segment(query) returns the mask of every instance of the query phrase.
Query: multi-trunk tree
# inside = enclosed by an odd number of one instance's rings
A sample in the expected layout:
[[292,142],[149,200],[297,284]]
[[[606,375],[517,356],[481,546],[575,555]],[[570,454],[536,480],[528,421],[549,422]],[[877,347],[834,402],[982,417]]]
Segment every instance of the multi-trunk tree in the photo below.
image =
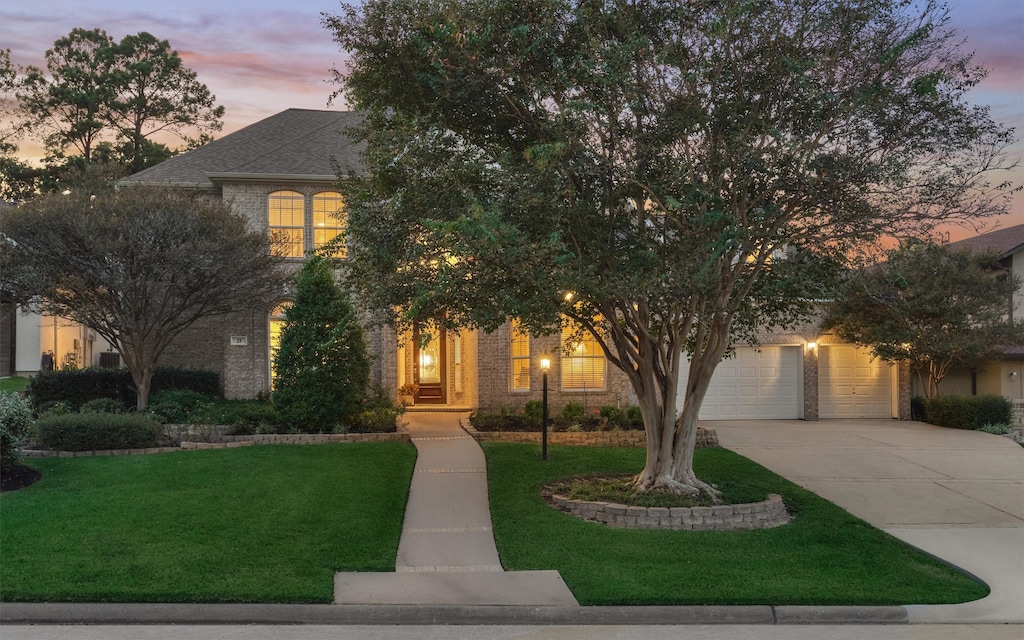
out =
[[[1012,135],[964,96],[986,72],[972,63],[940,5],[889,0],[658,2],[539,0],[377,0],[323,19],[350,60],[335,74],[345,101],[366,115],[356,137],[366,143],[367,178],[344,180],[352,241],[348,266],[364,300],[397,324],[431,318],[452,325],[493,329],[512,316],[533,332],[553,331],[564,316],[593,334],[610,362],[625,373],[638,399],[648,437],[647,462],[635,483],[641,488],[714,493],[692,470],[698,415],[714,370],[736,341],[798,318],[827,293],[828,277],[851,250],[884,235],[926,234],[937,222],[982,218],[1005,210],[1007,189],[989,185]],[[686,388],[678,389],[681,368],[690,368]]]
[[251,230],[246,220],[223,205],[206,202],[202,196],[180,190],[133,187],[92,197],[86,194],[41,196],[20,207],[0,209],[0,290],[17,301],[48,314],[68,318],[89,327],[113,345],[131,373],[137,389],[139,410],[146,409],[153,371],[170,343],[199,319],[250,309],[264,312],[284,294],[288,276],[280,266],[276,245],[267,234]]
[[853,274],[830,305],[827,323],[842,339],[869,348],[875,356],[889,363],[908,361],[919,377],[925,398],[937,397],[942,379],[954,368],[973,369],[1001,353],[1005,347],[1024,341],[1024,321],[1013,321],[1013,295],[1022,284],[1010,269],[1001,265],[998,256],[988,252],[975,253],[967,249],[956,250],[944,245],[914,242],[888,252],[883,262],[869,266]]

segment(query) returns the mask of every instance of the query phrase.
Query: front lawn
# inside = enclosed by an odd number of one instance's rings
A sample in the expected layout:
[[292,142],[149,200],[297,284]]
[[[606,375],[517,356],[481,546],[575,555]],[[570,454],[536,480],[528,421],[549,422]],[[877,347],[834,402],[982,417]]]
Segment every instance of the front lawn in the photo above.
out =
[[549,506],[540,495],[540,487],[554,480],[579,474],[640,472],[646,450],[638,448],[551,447],[549,461],[540,461],[537,444],[484,443],[494,532],[503,567],[507,570],[557,569],[581,605],[639,604],[650,605],[714,604],[833,605],[886,605],[965,602],[986,596],[988,589],[951,568],[916,551],[838,507],[726,449],[698,449],[695,464],[700,478],[741,493],[781,493],[795,521],[777,529],[731,532],[623,530],[576,519]]
[[416,454],[412,445],[397,443],[277,445],[123,457],[55,458],[29,461],[44,474],[40,483],[0,496],[0,599],[6,601],[217,602],[332,602],[335,571],[393,571],[404,511]]
[[30,379],[25,377],[11,377],[7,378],[0,378],[0,392],[16,392],[25,390],[28,386]]

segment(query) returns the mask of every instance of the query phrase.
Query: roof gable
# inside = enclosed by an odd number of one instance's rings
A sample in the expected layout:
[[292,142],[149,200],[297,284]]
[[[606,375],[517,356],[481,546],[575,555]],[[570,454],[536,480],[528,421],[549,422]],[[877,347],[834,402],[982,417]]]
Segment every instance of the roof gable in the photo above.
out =
[[332,179],[335,175],[332,159],[336,161],[343,173],[362,171],[360,156],[363,147],[352,143],[345,133],[346,128],[359,124],[361,118],[353,112],[288,109],[193,150],[177,156],[123,179],[119,184],[169,184],[212,189],[214,180],[235,175],[249,179],[265,176],[269,179],[284,176],[301,176],[308,179]]

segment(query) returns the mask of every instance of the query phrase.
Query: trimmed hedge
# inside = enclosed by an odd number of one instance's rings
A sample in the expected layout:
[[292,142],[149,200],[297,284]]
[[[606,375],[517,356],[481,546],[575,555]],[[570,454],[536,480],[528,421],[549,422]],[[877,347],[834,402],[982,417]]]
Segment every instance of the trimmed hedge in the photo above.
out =
[[971,430],[976,430],[985,424],[1007,424],[1011,423],[1012,405],[1005,397],[997,395],[974,396],[950,395],[930,399],[925,402],[924,420],[928,423],[947,427]]
[[28,401],[20,394],[0,392],[0,467],[4,467],[18,463],[21,455],[21,450],[32,424],[32,413]]
[[38,419],[35,424],[37,444],[43,449],[67,451],[76,451],[147,448],[156,447],[164,429],[159,423],[137,414],[86,413],[51,416]]
[[[129,371],[123,368],[117,369],[91,367],[83,369],[41,372],[30,380],[29,391],[33,405],[36,409],[47,402],[64,402],[75,412],[86,402],[100,398],[112,399],[129,408],[136,407],[137,393]],[[188,390],[207,395],[220,396],[220,379],[216,372],[165,367],[158,367],[154,373],[150,392],[151,398],[162,391],[175,390]]]

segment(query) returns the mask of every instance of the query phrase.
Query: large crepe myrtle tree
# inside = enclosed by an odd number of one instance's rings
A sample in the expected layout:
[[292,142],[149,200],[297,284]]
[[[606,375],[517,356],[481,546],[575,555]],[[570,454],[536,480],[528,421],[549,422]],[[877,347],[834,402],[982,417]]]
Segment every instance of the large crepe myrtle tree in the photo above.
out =
[[[491,330],[515,316],[533,333],[553,331],[563,316],[583,327],[629,380],[639,402],[648,438],[647,461],[635,484],[644,489],[715,493],[692,468],[698,413],[716,366],[737,341],[805,317],[847,255],[884,235],[924,235],[941,222],[976,220],[1005,211],[1009,187],[991,173],[1005,167],[1002,153],[1013,134],[990,119],[987,109],[967,104],[965,92],[986,74],[960,46],[941,5],[887,0],[822,1],[580,2],[565,0],[371,0],[322,19],[349,59],[334,75],[345,101],[366,115],[354,138],[366,143],[367,176],[343,180],[352,239],[348,268],[363,301],[394,323],[436,318],[450,325]],[[682,367],[690,369],[685,388],[678,389]]]
[[200,319],[245,310],[266,310],[285,293],[289,277],[281,265],[280,242],[248,227],[247,220],[221,204],[208,202],[203,196],[178,189],[134,187],[95,196],[70,194],[41,196],[24,205],[0,210],[0,288],[9,296],[43,313],[69,318],[94,330],[115,348],[130,371],[137,390],[137,408],[142,411],[147,406],[152,375],[159,360],[174,339]]

